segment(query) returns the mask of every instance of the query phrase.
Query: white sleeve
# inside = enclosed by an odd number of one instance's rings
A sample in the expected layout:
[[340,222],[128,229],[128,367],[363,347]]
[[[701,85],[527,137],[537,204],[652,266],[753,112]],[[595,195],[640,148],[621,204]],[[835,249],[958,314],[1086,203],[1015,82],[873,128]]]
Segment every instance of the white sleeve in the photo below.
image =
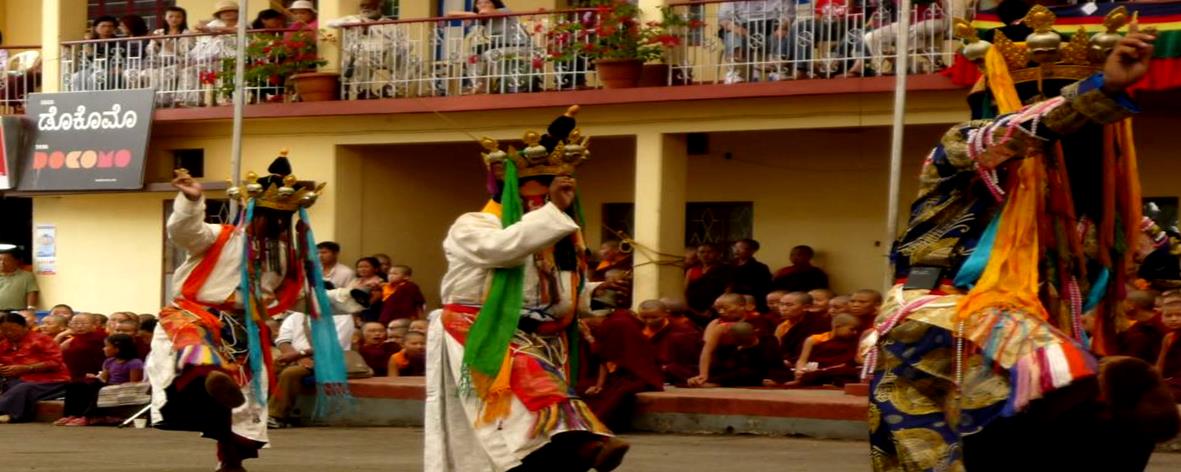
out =
[[296,326],[302,324],[303,315],[301,314],[292,312],[282,322],[279,329],[278,335],[275,340],[276,345],[284,343],[294,343],[294,337]]
[[342,350],[347,351],[351,350],[353,337],[356,329],[352,315],[335,315],[334,320],[337,331],[338,339],[342,348]]
[[331,313],[336,314],[349,314],[358,313],[364,310],[364,307],[355,301],[350,294],[350,289],[346,288],[336,288],[327,291],[328,298],[332,306]]
[[461,216],[451,228],[445,243],[445,249],[472,264],[484,268],[497,268],[510,267],[522,264],[524,258],[554,244],[579,229],[576,222],[550,202],[541,208],[525,214],[519,222],[503,229],[495,218],[489,218],[484,213],[471,213]]
[[173,212],[169,217],[166,227],[170,241],[191,255],[198,255],[204,253],[216,240],[220,230],[219,226],[205,223],[205,201],[204,197],[195,202],[190,200],[179,192],[173,204]]

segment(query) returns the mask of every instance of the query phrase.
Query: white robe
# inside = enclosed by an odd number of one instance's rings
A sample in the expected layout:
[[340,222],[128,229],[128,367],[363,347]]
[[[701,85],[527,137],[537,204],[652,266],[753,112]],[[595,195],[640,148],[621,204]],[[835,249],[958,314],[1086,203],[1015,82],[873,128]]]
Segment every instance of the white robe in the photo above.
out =
[[[429,472],[467,472],[504,471],[520,465],[522,459],[548,442],[548,437],[530,438],[528,433],[536,417],[517,399],[513,397],[509,416],[496,424],[474,427],[482,405],[477,397],[460,395],[457,380],[462,364],[464,347],[444,331],[441,316],[433,316],[428,331],[427,352],[424,471]],[[442,281],[441,292],[443,304],[480,305],[494,269],[524,265],[524,308],[538,306],[538,294],[531,288],[539,286],[532,255],[580,229],[575,221],[551,203],[541,208],[525,214],[520,222],[504,229],[498,216],[488,213],[468,213],[460,216],[451,228],[443,244],[449,267]],[[551,309],[551,313],[569,312],[572,292],[570,272],[558,275],[561,303]],[[589,311],[589,297],[583,294],[578,309],[584,313]],[[558,427],[551,435],[565,431],[564,427]],[[594,287],[588,284],[585,290],[589,292]]]
[[[205,252],[215,243],[221,231],[221,226],[205,223],[205,200],[190,201],[182,194],[177,194],[166,228],[170,241],[187,252],[188,258],[174,273],[171,297],[176,297],[188,277],[205,256]],[[241,228],[237,228],[225,244],[211,273],[197,294],[197,302],[206,305],[221,305],[239,288],[244,234]],[[166,331],[158,323],[144,370],[152,386],[152,417],[156,422],[161,420],[160,410],[167,402],[165,390],[180,373],[177,368],[177,354]],[[241,389],[248,402],[232,411],[232,431],[240,436],[260,442],[267,442],[267,406],[254,396],[248,384]],[[351,298],[346,287],[328,291],[335,311],[349,313],[362,310]],[[275,274],[263,274],[263,290],[273,290],[282,279]],[[263,391],[266,395],[267,382],[262,382]]]

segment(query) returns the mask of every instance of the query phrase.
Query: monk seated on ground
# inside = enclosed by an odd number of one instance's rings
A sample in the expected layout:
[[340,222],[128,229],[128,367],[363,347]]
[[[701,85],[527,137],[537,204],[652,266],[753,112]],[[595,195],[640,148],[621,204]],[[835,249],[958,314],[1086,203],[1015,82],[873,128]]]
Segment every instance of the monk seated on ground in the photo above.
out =
[[643,334],[644,325],[629,309],[617,309],[602,317],[592,317],[594,327],[591,342],[592,348],[599,361],[597,376],[593,385],[584,391],[585,399],[594,414],[610,428],[617,432],[629,428],[636,394],[649,391],[659,391],[663,389],[664,377],[656,359],[656,353]]
[[408,332],[417,332],[421,333],[425,335],[429,326],[429,321],[424,319],[411,321],[408,328]]
[[416,331],[410,331],[404,336],[403,349],[390,357],[387,374],[391,377],[409,377],[416,376],[420,377],[425,375],[425,369],[426,335]]
[[387,342],[391,342],[400,345],[404,340],[404,335],[408,332],[411,323],[410,319],[403,318],[390,321],[387,326]]
[[718,317],[708,323],[705,328],[703,338],[704,344],[699,357],[697,375],[689,379],[687,383],[691,387],[703,386],[708,380],[711,370],[710,366],[722,332],[726,331],[730,325],[745,320],[746,314],[743,297],[738,294],[726,293],[716,299],[712,309]]
[[713,387],[754,387],[766,385],[777,385],[783,378],[784,371],[777,348],[772,341],[760,337],[751,324],[745,321],[725,325],[718,339],[711,363],[710,373],[707,381],[696,385],[691,381],[690,386]]
[[1117,338],[1118,354],[1137,358],[1149,363],[1155,363],[1160,353],[1161,344],[1164,333],[1157,316],[1155,307],[1157,294],[1147,291],[1135,290],[1128,293],[1124,303],[1127,320],[1120,328]]
[[701,347],[701,334],[692,323],[678,323],[672,320],[666,305],[658,300],[646,300],[639,305],[639,319],[644,325],[642,333],[653,348],[655,358],[662,372],[665,383],[675,385],[685,385],[689,379],[697,374],[697,363],[699,359]]
[[827,317],[830,309],[830,303],[836,296],[835,292],[829,289],[817,289],[807,292],[812,299],[812,303],[808,310],[809,312],[819,314]]
[[880,292],[870,289],[862,289],[854,292],[850,297],[847,312],[855,316],[861,321],[858,330],[858,334],[872,328],[876,317],[883,302],[883,298]]
[[848,313],[849,309],[850,297],[845,295],[836,296],[829,300],[828,309],[828,316],[831,317],[839,313]]
[[826,316],[810,310],[813,300],[808,293],[800,292],[792,292],[781,297],[778,303],[779,312],[782,320],[776,329],[775,334],[780,346],[780,351],[785,365],[794,368],[802,352],[806,340],[813,335],[824,333],[831,330],[831,323]]
[[743,295],[744,306],[746,311],[746,316],[744,320],[753,326],[758,336],[765,338],[773,336],[774,330],[778,323],[778,318],[777,313],[774,317],[767,313],[762,313],[758,311],[756,298],[751,295]]
[[1181,297],[1167,297],[1162,308],[1162,323],[1167,333],[1164,337],[1160,354],[1155,365],[1164,379],[1165,384],[1171,392],[1175,402],[1181,403]]
[[384,377],[388,375],[388,368],[391,357],[402,349],[398,344],[386,342],[386,327],[376,322],[367,322],[362,325],[361,340],[355,349],[362,357],[373,372],[374,377]]
[[839,386],[857,381],[861,370],[855,361],[859,342],[859,334],[860,318],[850,314],[838,314],[832,318],[832,328],[830,332],[811,336],[805,342],[800,356],[796,364],[796,379],[786,386],[810,386],[831,384]]

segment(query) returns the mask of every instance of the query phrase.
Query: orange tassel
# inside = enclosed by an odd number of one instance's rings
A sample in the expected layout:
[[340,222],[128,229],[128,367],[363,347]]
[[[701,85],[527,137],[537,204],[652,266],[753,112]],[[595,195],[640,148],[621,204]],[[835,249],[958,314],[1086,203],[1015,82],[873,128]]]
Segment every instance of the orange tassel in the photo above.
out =
[[472,381],[478,395],[484,403],[477,426],[487,425],[507,417],[511,410],[511,402],[513,395],[510,384],[512,365],[512,353],[511,347],[506,353],[502,364],[495,378],[490,378],[473,370],[471,373]]

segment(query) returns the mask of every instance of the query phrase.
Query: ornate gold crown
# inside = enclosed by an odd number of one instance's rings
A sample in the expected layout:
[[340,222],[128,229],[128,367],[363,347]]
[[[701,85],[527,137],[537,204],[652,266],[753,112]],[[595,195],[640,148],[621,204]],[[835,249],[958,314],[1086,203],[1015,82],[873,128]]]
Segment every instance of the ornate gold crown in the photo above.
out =
[[[268,208],[285,211],[296,211],[301,207],[308,208],[314,204],[325,187],[327,183],[302,182],[293,174],[282,176],[276,175],[260,178],[254,171],[249,171],[245,176],[243,186],[233,186],[232,181],[226,192],[228,197],[239,200],[244,206],[249,200],[254,199],[256,207]],[[280,153],[280,159],[285,159],[288,151],[283,149]]]
[[[956,37],[964,41],[963,56],[981,65],[990,48],[996,47],[1004,59],[1014,83],[1040,79],[1065,79],[1078,80],[1088,77],[1101,68],[1111,50],[1122,37],[1117,31],[1129,23],[1131,19],[1125,7],[1121,6],[1108,13],[1103,21],[1106,31],[1089,36],[1082,25],[1064,45],[1061,35],[1052,29],[1057,17],[1054,13],[1042,5],[1034,5],[1021,22],[1035,31],[1021,42],[1016,42],[1005,36],[1000,29],[995,30],[994,43],[990,43],[979,38],[971,23],[961,18],[954,19],[954,30]],[[1035,62],[1037,66],[1030,66],[1030,62]]]
[[[575,169],[590,157],[589,146],[589,137],[582,136],[580,129],[574,128],[565,139],[560,139],[551,151],[541,144],[542,136],[534,131],[527,131],[523,137],[525,148],[520,150],[510,145],[506,151],[502,150],[497,140],[484,136],[480,142],[485,151],[482,155],[486,167],[490,170],[494,164],[503,163],[507,160],[512,160],[518,169],[518,177],[566,175],[573,173]],[[570,118],[579,111],[578,105],[569,107],[564,116]]]

